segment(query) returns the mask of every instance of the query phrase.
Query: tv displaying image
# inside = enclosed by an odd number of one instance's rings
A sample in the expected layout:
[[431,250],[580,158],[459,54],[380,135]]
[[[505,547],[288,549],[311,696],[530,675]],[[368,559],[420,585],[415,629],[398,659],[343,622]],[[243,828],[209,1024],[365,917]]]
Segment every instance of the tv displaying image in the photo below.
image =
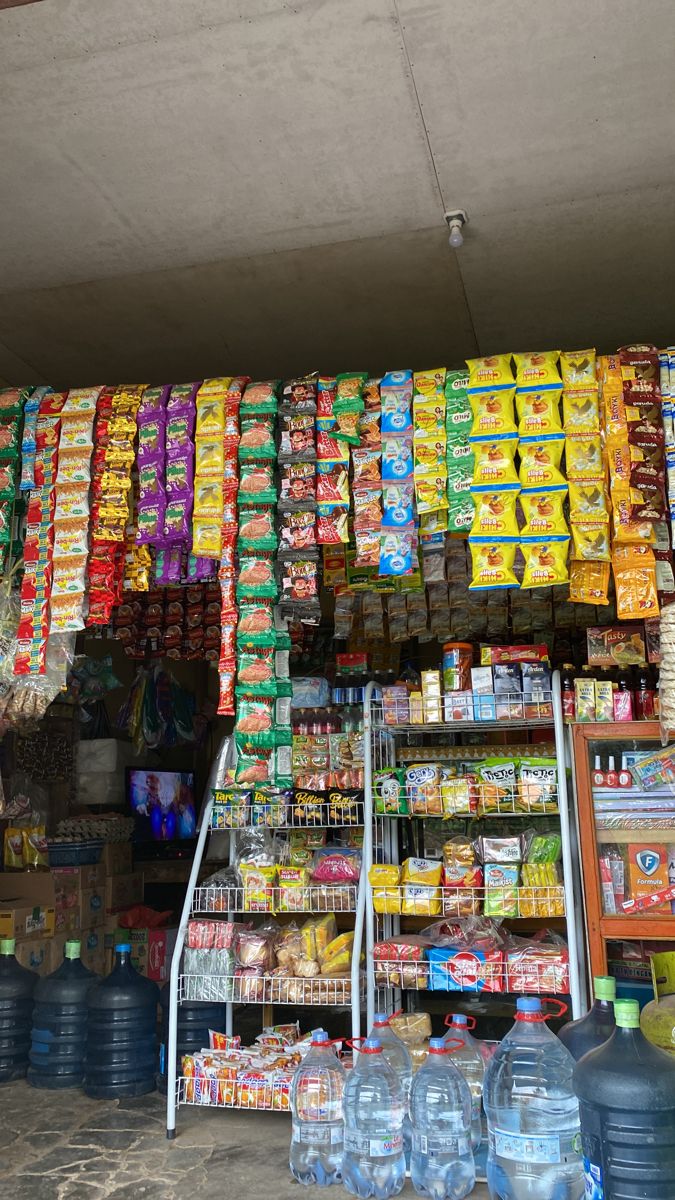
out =
[[194,838],[196,834],[196,811],[194,791],[194,774],[190,772],[178,772],[129,768],[127,774],[127,783],[131,810],[136,819],[136,839],[141,840],[168,842]]

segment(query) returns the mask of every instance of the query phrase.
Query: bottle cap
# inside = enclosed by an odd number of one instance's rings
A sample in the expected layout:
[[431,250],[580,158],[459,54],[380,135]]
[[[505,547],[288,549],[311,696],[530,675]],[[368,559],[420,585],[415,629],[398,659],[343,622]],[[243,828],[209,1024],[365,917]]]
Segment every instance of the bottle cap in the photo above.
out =
[[378,1038],[366,1038],[361,1046],[360,1053],[371,1054],[382,1054],[382,1045]]
[[639,1005],[636,1000],[615,1000],[615,1015],[616,1025],[621,1028],[639,1028],[640,1024],[640,1014]]
[[449,1048],[443,1038],[430,1038],[429,1043],[429,1054],[444,1054],[448,1052]]
[[374,1025],[388,1025],[389,1018],[387,1013],[375,1013],[373,1019]]
[[541,1012],[541,998],[526,996],[517,998],[517,1011],[527,1013],[537,1013]]
[[64,957],[71,960],[80,958],[81,948],[81,943],[76,940],[69,940],[65,943],[64,952]]
[[13,955],[15,952],[15,946],[16,944],[14,939],[0,939],[0,954],[4,956]]
[[594,976],[593,982],[594,986],[594,995],[597,1000],[608,1001],[614,1001],[616,997],[616,982],[613,977],[605,976]]
[[468,1026],[468,1019],[466,1014],[454,1014],[453,1016],[452,1025],[464,1027]]
[[311,1046],[319,1045],[320,1046],[328,1044],[330,1041],[328,1033],[321,1029],[317,1029],[312,1034]]
[[115,953],[131,953],[131,947],[130,943],[117,943],[115,946]]

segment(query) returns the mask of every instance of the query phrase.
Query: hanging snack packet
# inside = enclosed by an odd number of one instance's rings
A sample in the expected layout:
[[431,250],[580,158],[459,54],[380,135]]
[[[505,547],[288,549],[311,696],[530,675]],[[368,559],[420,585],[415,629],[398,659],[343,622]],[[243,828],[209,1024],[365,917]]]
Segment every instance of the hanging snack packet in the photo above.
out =
[[600,422],[598,393],[597,389],[586,391],[563,391],[563,411],[565,431],[569,435],[589,435],[598,434],[600,427]]
[[248,550],[277,550],[277,540],[274,516],[274,511],[272,507],[264,507],[260,509],[239,509],[239,538],[238,547],[240,552]]
[[385,527],[403,528],[414,525],[413,486],[413,482],[406,483],[385,483],[382,489],[384,508],[382,523]]
[[516,381],[518,389],[526,389],[533,390],[545,388],[561,388],[561,379],[557,368],[560,352],[554,351],[514,353],[514,358],[516,365]]
[[349,540],[348,515],[347,509],[335,504],[319,504],[317,510],[316,539],[318,544],[329,545],[347,544]]
[[394,482],[412,478],[414,470],[413,447],[413,439],[411,433],[407,436],[395,436],[383,433],[382,442],[382,480]]
[[316,497],[318,502],[322,504],[344,505],[349,507],[350,495],[348,471],[345,465],[341,463],[319,462],[317,466],[317,478]]
[[276,459],[276,448],[274,430],[274,416],[256,415],[250,415],[241,417],[240,428],[240,435],[238,445],[238,456],[240,460],[253,459]]
[[379,450],[356,448],[352,451],[353,477],[353,484],[354,490],[361,488],[381,484],[381,454]]
[[602,481],[580,482],[570,481],[569,486],[570,516],[573,521],[582,521],[586,520],[597,521],[608,520],[609,514],[607,496],[605,486]]
[[320,377],[318,382],[317,397],[317,430],[335,430],[336,423],[333,413],[333,408],[336,396],[337,383],[335,377]]
[[518,808],[528,812],[556,812],[558,807],[557,792],[557,760],[552,757],[525,757],[520,759],[518,770]]
[[660,615],[656,583],[656,567],[654,553],[650,545],[634,545],[614,546],[612,553],[612,564],[616,596],[617,619],[621,621],[640,620]]
[[304,377],[287,381],[283,385],[282,398],[283,404],[299,412],[316,413],[317,405],[318,373],[314,373]]
[[567,476],[569,480],[602,480],[604,476],[604,468],[602,456],[602,447],[599,435],[567,438],[566,453]]
[[469,372],[467,388],[471,390],[481,390],[499,388],[512,388],[515,382],[511,363],[512,357],[510,353],[466,360]]
[[380,389],[380,399],[382,412],[381,423],[381,434],[412,434],[413,427],[412,414],[412,404],[413,384],[411,371],[395,371],[386,373],[381,382]]
[[415,488],[418,514],[423,514],[448,509],[447,486],[447,473],[444,467],[439,472],[435,473],[424,472],[415,474]]
[[316,466],[314,462],[294,462],[280,465],[280,499],[282,503],[290,501],[296,502],[313,501],[316,496]]
[[276,502],[277,494],[274,479],[274,468],[271,463],[263,462],[244,462],[241,466],[239,489],[239,496],[241,500],[255,501],[262,504]]
[[287,412],[282,411],[278,417],[280,435],[279,454],[280,461],[289,460],[311,460],[316,456],[315,443],[315,422],[313,414],[293,411]]
[[535,538],[544,539],[549,536],[561,535],[566,536],[568,532],[563,510],[565,495],[564,490],[541,492],[525,492],[521,493],[520,499],[526,523],[521,532],[522,538]]
[[284,511],[280,513],[279,522],[279,552],[305,550],[316,545],[315,522],[315,515],[313,511],[301,510],[297,511]]
[[361,449],[374,449],[379,450],[381,447],[381,434],[380,430],[381,410],[377,409],[378,410],[364,411],[359,418],[358,425],[358,430],[360,442]]
[[560,355],[560,365],[564,389],[584,391],[589,388],[593,388],[596,382],[596,353],[595,348],[576,351],[562,351]]
[[382,522],[382,507],[381,502],[382,492],[381,488],[371,488],[361,491],[354,491],[354,531],[377,529],[378,533]]
[[356,555],[354,561],[355,565],[361,567],[379,567],[380,555],[380,529],[378,528],[356,529],[354,534],[356,550]]
[[381,575],[392,576],[399,576],[409,574],[413,571],[413,558],[416,554],[416,535],[407,531],[393,531],[383,529],[381,535],[379,569]]
[[518,542],[516,538],[506,539],[472,538],[469,543],[471,551],[473,568],[471,581],[469,585],[469,590],[499,589],[519,586],[513,568]]
[[475,511],[471,531],[471,537],[478,536],[493,538],[506,536],[517,537],[519,532],[516,516],[516,503],[518,495],[516,490],[502,490],[497,492],[478,490],[473,491],[473,500]]
[[514,461],[517,440],[515,437],[492,441],[481,441],[472,443],[475,456],[473,487],[499,488],[510,485],[518,488],[518,477]]
[[556,585],[567,582],[568,578],[567,562],[569,543],[569,536],[552,536],[544,541],[521,541],[521,550],[526,563],[521,586],[523,590],[531,588]]
[[311,600],[318,595],[318,561],[309,558],[288,561],[284,563],[282,578],[282,599],[302,602]]
[[278,379],[261,382],[251,382],[246,387],[241,400],[242,418],[244,414],[244,410],[260,412],[276,413],[278,407],[277,390],[280,383]]
[[477,438],[490,440],[506,436],[515,436],[517,431],[515,422],[513,405],[514,389],[497,389],[489,391],[472,391],[470,397],[473,419],[470,434],[472,440]]
[[598,605],[604,605],[608,603],[608,591],[610,575],[610,564],[606,562],[588,562],[573,560],[570,565],[569,598],[571,602]]
[[540,490],[547,488],[566,488],[566,481],[560,469],[560,464],[565,444],[564,437],[550,436],[546,438],[519,442],[520,466],[519,478],[523,489]]
[[518,416],[518,433],[521,438],[536,437],[551,435],[562,435],[559,405],[561,389],[539,389],[528,391],[520,391],[516,393],[516,405]]
[[585,523],[573,522],[571,527],[573,543],[573,559],[587,561],[610,561],[609,521],[602,523]]

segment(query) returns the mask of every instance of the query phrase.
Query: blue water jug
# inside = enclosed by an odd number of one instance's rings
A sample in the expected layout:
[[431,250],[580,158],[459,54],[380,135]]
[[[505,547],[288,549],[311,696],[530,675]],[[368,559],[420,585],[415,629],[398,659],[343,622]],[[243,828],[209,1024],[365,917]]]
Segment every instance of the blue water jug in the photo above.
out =
[[21,966],[15,958],[15,939],[0,939],[0,1083],[24,1077],[27,1070],[30,1041],[34,991],[38,980],[38,974]]
[[594,1003],[591,1009],[584,1017],[564,1025],[557,1035],[576,1061],[590,1051],[604,1044],[615,1031],[614,1004],[616,996],[616,980],[611,976],[595,976],[593,981],[594,987]]
[[64,960],[53,974],[39,980],[35,990],[28,1082],[35,1087],[58,1089],[81,1086],[84,1078],[87,1038],[87,1000],[89,991],[99,977],[82,965],[80,957],[80,941],[67,941],[64,950]]
[[154,1090],[156,1085],[157,1008],[159,997],[158,985],[139,974],[131,964],[131,945],[122,942],[115,947],[115,965],[109,976],[94,985],[88,994],[88,1017],[87,1052],[84,1090],[87,1095],[96,1099],[110,1099],[143,1095]]
[[616,1030],[605,1044],[584,1056],[574,1068],[573,1085],[579,1101],[584,1172],[587,1200],[675,1200],[675,1063],[671,1055],[653,1046],[641,1033],[638,1001],[617,999],[614,1006]]
[[[224,1033],[226,1028],[226,1005],[193,1001],[185,1001],[177,1007],[177,1074],[181,1074],[181,1060],[184,1055],[197,1053],[205,1048],[209,1048],[209,1031]],[[161,1019],[162,1018],[157,1081],[158,1090],[165,1094],[167,1085],[167,1065],[170,995],[170,984],[166,983],[160,991]]]

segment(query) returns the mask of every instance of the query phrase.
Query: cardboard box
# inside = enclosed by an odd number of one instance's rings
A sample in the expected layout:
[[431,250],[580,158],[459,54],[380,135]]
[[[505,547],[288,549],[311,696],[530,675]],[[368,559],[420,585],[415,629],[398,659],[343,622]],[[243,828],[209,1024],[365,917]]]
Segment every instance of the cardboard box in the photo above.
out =
[[101,860],[105,875],[116,875],[131,874],[133,870],[133,852],[131,842],[122,842],[118,843],[106,843],[103,848]]
[[[668,888],[669,884],[668,861],[668,847],[662,844],[629,843],[627,847],[629,879],[629,899],[635,899],[653,894]],[[670,901],[649,910],[653,914],[671,912]]]
[[15,955],[20,965],[36,972],[41,976],[51,973],[51,938],[45,937],[31,937],[27,939],[16,940]]
[[79,893],[75,898],[76,902],[73,906],[66,908],[64,907],[56,908],[55,913],[55,933],[66,936],[73,935],[78,935],[81,927],[79,900]]
[[84,890],[80,893],[79,904],[80,930],[85,930],[104,925],[105,917],[105,894],[103,888],[90,888]]
[[50,872],[0,872],[0,937],[22,939],[29,937],[52,936],[55,928],[55,897],[53,881]]
[[91,889],[104,890],[106,878],[106,870],[103,863],[77,867],[52,868],[54,879],[55,890],[58,896],[59,892],[65,894]]
[[105,950],[105,932],[102,924],[100,926],[83,930],[80,936],[81,944],[81,950],[80,955],[83,965],[88,969],[99,975],[104,975],[106,963]]
[[[133,965],[141,974],[158,983],[165,983],[169,977],[172,957],[177,937],[177,926],[172,928],[154,929],[145,928],[135,929],[118,928],[114,936],[115,944],[126,942],[131,943],[131,960]],[[112,952],[114,958],[114,947]]]
[[122,875],[109,876],[106,880],[105,895],[105,909],[111,912],[130,907],[136,904],[142,904],[144,897],[144,878],[142,872],[137,871]]

